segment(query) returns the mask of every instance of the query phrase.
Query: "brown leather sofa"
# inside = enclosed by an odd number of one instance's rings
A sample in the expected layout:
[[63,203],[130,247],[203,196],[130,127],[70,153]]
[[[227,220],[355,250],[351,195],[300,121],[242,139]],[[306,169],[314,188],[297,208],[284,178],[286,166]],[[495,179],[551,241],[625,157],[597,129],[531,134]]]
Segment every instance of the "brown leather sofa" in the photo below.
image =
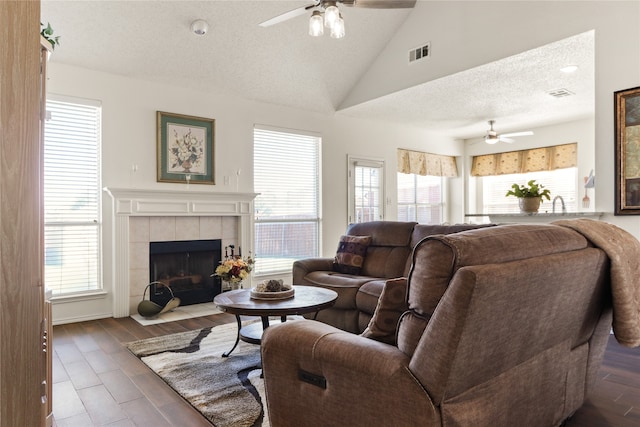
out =
[[[324,323],[310,321],[288,322],[265,330],[261,347],[268,409],[271,426],[431,426],[557,426],[581,406],[594,383],[610,332],[612,317],[610,283],[613,269],[609,257],[581,234],[567,227],[543,224],[503,225],[447,235],[435,235],[420,241],[413,252],[412,267],[405,284],[408,288],[407,307],[397,326],[397,345],[391,345],[340,330]],[[380,301],[381,309],[385,304],[384,294]]]
[[338,298],[334,306],[318,313],[317,320],[350,332],[359,333],[363,332],[367,326],[375,309],[382,290],[387,279],[407,276],[411,265],[410,255],[415,245],[425,237],[437,234],[447,234],[489,226],[491,224],[424,225],[413,222],[375,221],[350,225],[345,234],[351,236],[371,236],[371,242],[368,246],[360,274],[355,275],[336,272],[333,268],[334,258],[312,258],[296,261],[293,265],[293,284],[317,286],[334,290],[338,293]]

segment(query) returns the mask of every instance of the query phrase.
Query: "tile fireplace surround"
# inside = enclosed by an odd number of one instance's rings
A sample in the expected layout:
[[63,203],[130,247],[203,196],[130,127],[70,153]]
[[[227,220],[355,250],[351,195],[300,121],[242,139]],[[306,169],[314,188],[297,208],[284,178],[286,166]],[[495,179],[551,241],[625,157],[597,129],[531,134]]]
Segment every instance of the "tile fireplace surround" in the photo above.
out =
[[212,239],[221,239],[223,248],[231,243],[241,247],[244,254],[253,249],[253,203],[256,193],[216,193],[186,189],[182,191],[105,188],[112,200],[113,247],[113,273],[114,281],[113,296],[114,302],[113,317],[126,317],[135,312],[149,279],[149,242],[157,241]]

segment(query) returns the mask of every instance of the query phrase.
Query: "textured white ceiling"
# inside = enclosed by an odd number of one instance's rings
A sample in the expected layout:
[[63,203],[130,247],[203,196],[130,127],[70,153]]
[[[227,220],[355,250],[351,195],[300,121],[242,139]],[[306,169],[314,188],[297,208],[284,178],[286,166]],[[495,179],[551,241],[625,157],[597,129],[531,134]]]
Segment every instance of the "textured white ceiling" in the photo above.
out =
[[[488,127],[487,120],[496,119],[495,129],[500,133],[523,131],[528,127],[548,125],[592,116],[594,112],[594,32],[590,31],[501,60],[442,78],[341,110],[342,114],[356,117],[392,120],[396,122],[426,128],[459,138],[471,138],[483,135]],[[575,95],[560,98],[552,97],[549,92],[558,89],[566,89]],[[577,65],[579,70],[569,75],[559,70],[568,65]]]
[[[408,15],[409,9],[388,10],[341,7],[348,35],[339,41],[326,36],[319,38],[308,36],[308,14],[267,28],[259,27],[259,23],[292,9],[310,4],[314,0],[294,1],[96,1],[73,1],[43,0],[42,5],[42,21],[51,23],[62,42],[51,61],[70,64],[111,73],[203,90],[235,94],[248,99],[324,112],[333,112],[360,76]],[[211,27],[205,36],[196,36],[190,30],[190,24],[197,19],[205,19]]]
[[[244,98],[318,112],[333,113],[413,10],[409,9],[369,9],[342,7],[347,36],[339,41],[328,37],[314,38],[307,35],[308,18],[306,14],[274,26],[262,28],[259,23],[292,9],[315,2],[311,0],[156,1],[42,0],[42,21],[51,23],[62,44],[55,51],[51,61],[213,93],[230,94]],[[520,131],[529,126],[555,123],[593,114],[593,33],[587,33],[484,66],[447,77],[338,111],[339,114],[424,127],[459,138],[477,137],[483,135],[488,119],[497,119],[496,129],[502,132]],[[210,28],[205,36],[196,36],[190,30],[190,23],[198,18],[208,21]],[[575,92],[576,96],[559,100],[548,96],[546,91],[563,87]],[[565,76],[557,70],[568,63],[580,64],[579,72]]]

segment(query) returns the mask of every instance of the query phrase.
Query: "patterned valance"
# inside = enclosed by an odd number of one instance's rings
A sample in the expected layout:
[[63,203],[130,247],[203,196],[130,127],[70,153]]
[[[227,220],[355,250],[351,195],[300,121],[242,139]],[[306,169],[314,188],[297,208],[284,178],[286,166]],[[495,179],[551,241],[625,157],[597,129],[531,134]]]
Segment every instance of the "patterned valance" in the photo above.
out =
[[458,177],[456,161],[455,157],[402,149],[397,149],[398,172],[409,174],[450,177]]
[[574,167],[577,165],[577,142],[568,144],[524,150],[485,155],[474,156],[472,162],[471,176],[487,176],[522,173],[541,171],[548,171],[565,168]]

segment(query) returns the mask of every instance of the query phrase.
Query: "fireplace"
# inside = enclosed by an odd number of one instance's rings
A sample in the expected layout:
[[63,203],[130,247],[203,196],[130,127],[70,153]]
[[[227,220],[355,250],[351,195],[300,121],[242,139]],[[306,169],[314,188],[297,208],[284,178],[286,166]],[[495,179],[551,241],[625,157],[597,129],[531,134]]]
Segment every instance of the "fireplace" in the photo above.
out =
[[166,304],[172,296],[179,297],[182,305],[189,305],[213,301],[214,296],[221,292],[221,283],[218,277],[211,277],[221,258],[221,239],[213,240],[198,240],[149,242],[149,276],[151,285],[149,289],[150,293],[150,300],[162,306]]
[[253,222],[255,193],[221,192],[197,189],[196,187],[179,189],[177,184],[176,189],[120,188],[105,188],[111,202],[111,216],[105,217],[105,228],[111,227],[111,233],[105,233],[105,236],[112,236],[113,257],[105,257],[105,289],[110,285],[113,289],[113,317],[125,317],[137,312],[137,307],[149,282],[149,242],[172,241],[183,241],[199,239],[222,239],[222,246],[235,245],[252,251],[253,245]]

